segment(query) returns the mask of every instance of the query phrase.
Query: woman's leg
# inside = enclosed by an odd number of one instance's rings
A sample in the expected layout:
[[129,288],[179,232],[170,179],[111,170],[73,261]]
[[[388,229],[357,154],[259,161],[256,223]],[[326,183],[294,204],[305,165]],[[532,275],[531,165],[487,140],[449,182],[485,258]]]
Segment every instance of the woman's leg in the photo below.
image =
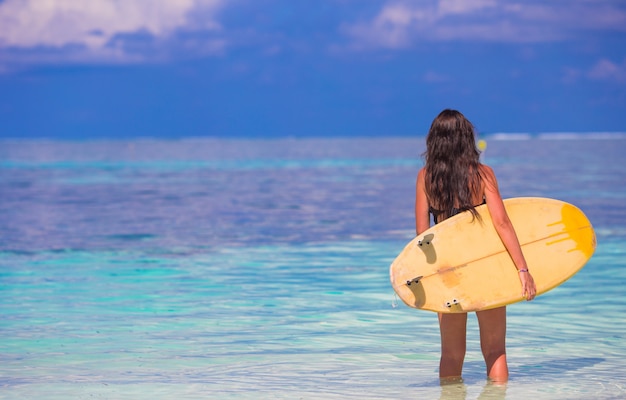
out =
[[466,335],[467,313],[462,313],[444,314],[440,313],[439,317],[441,340],[440,378],[460,377],[462,373],[463,364],[466,351]]
[[495,381],[502,382],[508,380],[508,369],[506,357],[505,341],[506,331],[506,309],[504,306],[498,308],[476,312],[478,318],[480,333],[481,348],[486,364],[488,377]]

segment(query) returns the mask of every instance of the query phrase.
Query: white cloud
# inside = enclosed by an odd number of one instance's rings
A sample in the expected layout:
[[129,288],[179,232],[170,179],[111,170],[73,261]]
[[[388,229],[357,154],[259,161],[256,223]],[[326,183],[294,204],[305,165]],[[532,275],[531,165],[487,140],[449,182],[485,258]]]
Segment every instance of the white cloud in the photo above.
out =
[[611,84],[626,84],[626,57],[621,63],[612,61],[606,58],[602,58],[590,67],[586,69],[582,68],[575,68],[570,66],[563,69],[563,73],[561,81],[566,84],[573,84],[585,79],[590,80],[604,82]]
[[626,59],[620,64],[611,61],[607,59],[601,59],[592,67],[588,73],[588,77],[595,80],[601,80],[622,83],[626,83]]
[[[177,0],[163,1],[141,0],[6,0],[0,3],[0,48],[11,49],[19,49],[46,48],[53,51],[72,47],[72,57],[85,58],[102,58],[113,57],[130,59],[141,56],[132,52],[113,42],[122,35],[144,34],[155,40],[166,40],[180,30],[218,30],[220,26],[214,18],[214,14],[222,4],[224,0]],[[197,10],[202,11],[203,19],[189,17]]]
[[456,40],[524,43],[556,41],[562,40],[594,30],[607,30],[626,32],[626,10],[621,2],[605,0],[590,1],[584,0],[574,0],[565,2],[483,0],[441,0],[425,2],[415,2],[403,0],[395,0],[387,2],[371,20],[350,24],[344,24],[341,30],[354,40],[354,46],[358,48],[378,47],[395,48],[407,47],[418,41],[447,41]]
[[395,3],[386,5],[373,20],[369,22],[351,25],[344,25],[343,29],[351,36],[361,40],[366,44],[371,44],[383,47],[396,48],[403,47],[409,44],[413,32],[423,26],[431,26],[436,18],[430,10],[425,10],[413,7],[403,3]]
[[492,7],[497,6],[497,0],[448,0],[446,1],[439,1],[437,5],[437,10],[439,15],[462,14],[466,14],[472,12],[483,10],[483,9]]

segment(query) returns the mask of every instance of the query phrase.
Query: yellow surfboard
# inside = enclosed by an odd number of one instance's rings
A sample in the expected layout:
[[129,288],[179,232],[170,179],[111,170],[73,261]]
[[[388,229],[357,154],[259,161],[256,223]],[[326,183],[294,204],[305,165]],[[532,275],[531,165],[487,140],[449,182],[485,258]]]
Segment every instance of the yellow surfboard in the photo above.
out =
[[[521,286],[517,271],[494,227],[486,205],[476,207],[482,218],[482,222],[472,218],[471,212],[465,212],[447,219],[425,231],[409,243],[391,265],[390,270],[391,283],[396,293],[408,306],[438,312],[448,313],[478,311],[502,306],[523,300]],[[581,269],[594,253],[596,240],[592,225],[582,211],[572,205],[562,201],[544,198],[513,198],[504,200],[505,207],[515,229],[530,271],[536,283],[538,295],[546,292],[563,283]]]

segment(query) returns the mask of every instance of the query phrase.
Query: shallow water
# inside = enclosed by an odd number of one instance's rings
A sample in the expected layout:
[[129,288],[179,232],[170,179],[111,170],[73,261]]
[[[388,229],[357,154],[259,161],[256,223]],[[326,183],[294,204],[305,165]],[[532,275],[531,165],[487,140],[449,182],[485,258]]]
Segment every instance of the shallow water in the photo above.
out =
[[131,141],[74,142],[26,141],[0,142],[0,334],[0,399],[140,398],[413,399],[518,399],[626,398],[626,326],[624,293],[626,240],[626,137],[597,138],[532,137],[514,141],[489,136],[484,161],[495,168],[503,196],[544,196],[570,201],[586,212],[596,229],[598,248],[590,262],[568,282],[532,302],[509,306],[508,355],[512,379],[504,386],[489,384],[485,379],[475,317],[469,318],[468,351],[463,383],[441,386],[437,377],[439,342],[436,315],[398,304],[388,281],[388,265],[412,237],[414,182],[424,139],[330,139]]

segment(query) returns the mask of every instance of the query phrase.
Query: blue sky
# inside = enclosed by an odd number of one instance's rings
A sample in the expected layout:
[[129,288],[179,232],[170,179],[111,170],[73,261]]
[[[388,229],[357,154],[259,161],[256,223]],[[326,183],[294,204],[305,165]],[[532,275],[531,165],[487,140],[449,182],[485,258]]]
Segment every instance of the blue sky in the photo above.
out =
[[422,135],[441,108],[457,108],[467,115],[481,132],[626,132],[626,2],[622,0],[444,0],[166,0],[1,0],[0,5],[0,137],[86,138],[215,136],[226,137]]

